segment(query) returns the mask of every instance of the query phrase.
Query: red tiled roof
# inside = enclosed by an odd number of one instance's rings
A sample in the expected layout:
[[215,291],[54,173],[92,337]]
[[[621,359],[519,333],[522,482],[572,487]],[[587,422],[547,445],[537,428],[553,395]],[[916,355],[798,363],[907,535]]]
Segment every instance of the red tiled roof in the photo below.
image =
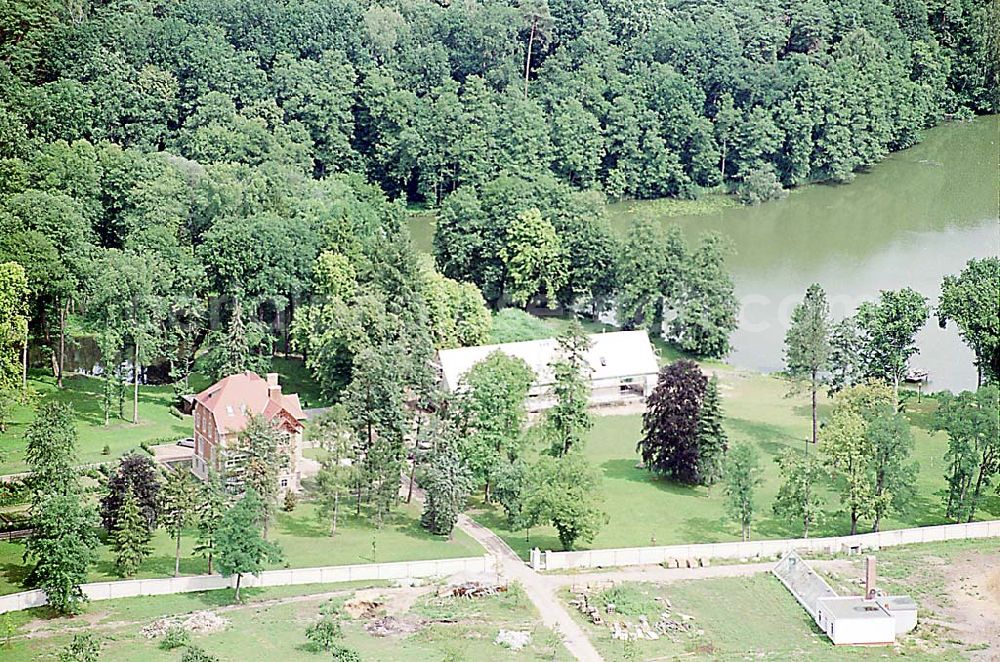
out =
[[297,394],[270,396],[267,381],[252,371],[228,376],[195,396],[195,401],[200,403],[213,413],[220,434],[240,431],[245,427],[250,416],[260,414],[271,420],[282,412],[287,412],[293,419],[300,421],[305,419]]

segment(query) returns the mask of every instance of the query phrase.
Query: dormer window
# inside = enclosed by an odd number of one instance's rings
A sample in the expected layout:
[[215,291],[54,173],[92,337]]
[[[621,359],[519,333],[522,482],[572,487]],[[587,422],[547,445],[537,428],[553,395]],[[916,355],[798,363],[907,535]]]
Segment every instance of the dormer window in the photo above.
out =
[[226,407],[227,413],[230,417],[234,415],[234,411],[231,405],[227,405]]

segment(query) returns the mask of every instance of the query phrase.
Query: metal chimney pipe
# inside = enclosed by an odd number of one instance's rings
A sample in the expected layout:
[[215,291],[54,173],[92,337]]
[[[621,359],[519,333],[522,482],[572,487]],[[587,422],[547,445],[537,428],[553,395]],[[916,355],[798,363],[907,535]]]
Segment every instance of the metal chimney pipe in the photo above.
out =
[[875,598],[876,584],[877,577],[876,568],[876,556],[866,556],[865,563],[865,598],[870,600]]

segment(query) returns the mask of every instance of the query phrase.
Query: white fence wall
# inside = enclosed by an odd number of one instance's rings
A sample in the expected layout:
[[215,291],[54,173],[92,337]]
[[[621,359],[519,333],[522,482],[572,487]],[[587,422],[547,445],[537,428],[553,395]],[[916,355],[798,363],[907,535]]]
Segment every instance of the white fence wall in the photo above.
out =
[[594,550],[571,552],[546,552],[532,555],[532,566],[537,570],[551,570],[660,564],[672,559],[736,559],[780,556],[788,551],[838,553],[852,548],[869,549],[908,544],[964,539],[1000,537],[1000,520],[924,527],[838,537],[699,544]]
[[[462,572],[490,572],[496,566],[493,557],[487,554],[483,556],[448,559],[290,569],[263,571],[260,576],[244,575],[242,587],[258,587],[345,582],[354,581],[446,576]],[[236,577],[225,578],[220,575],[203,575],[173,578],[128,580],[92,583],[81,586],[85,594],[92,601],[141,596],[172,594],[235,587]],[[33,590],[0,597],[0,614],[45,605],[47,600],[42,590]]]

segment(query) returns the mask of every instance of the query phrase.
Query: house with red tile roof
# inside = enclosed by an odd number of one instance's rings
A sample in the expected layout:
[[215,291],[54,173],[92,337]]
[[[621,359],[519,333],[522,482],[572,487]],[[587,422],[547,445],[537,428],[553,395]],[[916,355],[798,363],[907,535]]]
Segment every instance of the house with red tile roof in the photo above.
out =
[[226,461],[232,462],[232,456],[227,460],[227,450],[235,449],[239,436],[253,415],[262,415],[284,434],[287,445],[286,450],[291,462],[279,470],[280,493],[300,490],[303,422],[305,417],[297,394],[283,394],[276,373],[268,373],[265,379],[251,371],[228,376],[194,396],[194,452],[192,462],[192,471],[204,480],[211,469],[224,475],[226,471]]

